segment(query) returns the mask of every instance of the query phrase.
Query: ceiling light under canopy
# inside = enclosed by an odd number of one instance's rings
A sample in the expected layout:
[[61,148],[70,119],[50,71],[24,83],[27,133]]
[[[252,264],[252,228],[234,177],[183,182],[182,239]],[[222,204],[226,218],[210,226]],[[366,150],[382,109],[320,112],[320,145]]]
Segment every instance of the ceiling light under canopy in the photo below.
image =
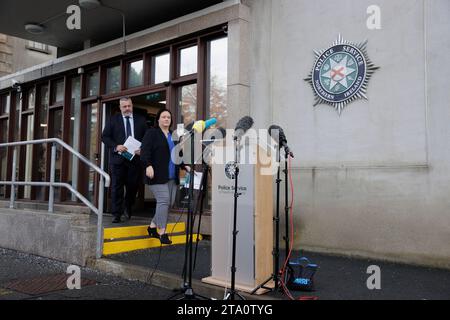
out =
[[93,9],[98,7],[102,5],[101,4],[99,0],[79,0],[78,2],[81,7],[87,9]]
[[45,28],[43,25],[36,23],[27,23],[29,24],[25,24],[25,30],[30,33],[33,34],[40,34],[44,32]]

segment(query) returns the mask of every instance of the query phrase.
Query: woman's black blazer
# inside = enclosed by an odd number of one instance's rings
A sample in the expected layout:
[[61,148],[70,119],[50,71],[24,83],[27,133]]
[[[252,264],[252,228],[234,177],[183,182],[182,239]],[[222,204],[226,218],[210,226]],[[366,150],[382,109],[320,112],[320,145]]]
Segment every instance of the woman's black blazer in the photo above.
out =
[[[167,183],[169,179],[168,175],[169,175],[168,169],[170,157],[170,151],[166,136],[160,128],[151,128],[147,130],[142,141],[141,150],[141,160],[144,166],[144,169],[151,165],[154,170],[154,178],[150,179],[145,175],[145,183],[150,185]],[[176,183],[179,184],[179,166],[176,164],[175,169]]]

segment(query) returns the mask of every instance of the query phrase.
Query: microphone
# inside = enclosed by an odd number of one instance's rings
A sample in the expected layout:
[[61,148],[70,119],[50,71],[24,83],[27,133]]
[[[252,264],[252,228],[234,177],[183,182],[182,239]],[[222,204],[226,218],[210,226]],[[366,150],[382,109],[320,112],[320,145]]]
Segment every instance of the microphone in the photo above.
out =
[[201,120],[195,122],[192,128],[194,130],[197,132],[201,133],[213,125],[217,123],[217,119],[216,118],[212,118],[205,121]]
[[222,127],[216,127],[218,128],[211,129],[205,132],[204,139],[202,140],[202,144],[206,145],[206,146],[216,141],[222,140],[225,139],[226,135],[226,130]]
[[[276,125],[271,125],[268,130],[271,137],[275,139],[280,146],[280,147],[284,147],[285,153],[293,158],[294,158],[294,156],[292,152],[290,150],[287,144],[287,140],[283,130],[280,126]],[[278,132],[278,136],[276,136],[275,130],[279,131]],[[278,142],[277,140],[278,138]]]
[[197,121],[192,121],[187,124],[186,127],[182,124],[178,124],[177,132],[180,137],[185,135],[190,134],[194,131],[201,133],[208,128],[218,122],[216,118],[212,118],[210,119],[205,121],[201,120]]
[[234,138],[236,140],[241,138],[246,132],[249,129],[253,126],[254,122],[252,118],[248,116],[244,116],[246,117],[241,118],[238,122],[235,129]]
[[183,131],[184,129],[183,134],[184,134],[188,132],[192,131],[193,127],[193,126],[195,123],[195,121],[191,120],[193,121],[190,121],[185,127],[184,124],[180,124],[181,127],[182,125]]

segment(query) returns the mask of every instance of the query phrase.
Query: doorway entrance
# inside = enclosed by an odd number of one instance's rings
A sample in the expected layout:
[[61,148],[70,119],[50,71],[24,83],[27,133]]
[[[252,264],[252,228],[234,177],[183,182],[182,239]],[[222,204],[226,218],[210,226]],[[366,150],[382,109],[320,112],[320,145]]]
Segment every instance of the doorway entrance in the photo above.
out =
[[[133,112],[145,116],[148,128],[154,127],[156,123],[156,115],[159,110],[165,108],[167,103],[166,90],[131,97],[133,104]],[[133,210],[133,215],[141,217],[149,217],[153,216],[156,202],[149,189],[144,186],[144,176],[138,187],[137,196]],[[120,99],[104,102],[105,117],[105,121],[109,121],[111,117],[120,112]],[[105,212],[111,212],[111,193],[110,188],[104,190],[106,194],[104,208],[105,206]],[[109,173],[109,152],[105,148],[104,155],[104,168],[101,168]]]

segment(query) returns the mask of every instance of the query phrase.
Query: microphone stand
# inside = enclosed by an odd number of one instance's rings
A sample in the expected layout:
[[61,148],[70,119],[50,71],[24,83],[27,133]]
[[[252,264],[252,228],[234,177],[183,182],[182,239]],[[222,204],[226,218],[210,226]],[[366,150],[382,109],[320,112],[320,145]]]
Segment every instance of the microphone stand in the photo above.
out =
[[[200,184],[201,188],[198,195],[193,218],[192,223],[193,227],[195,225],[195,221],[197,213],[199,212],[199,219],[197,231],[197,234],[200,234],[201,223],[204,209],[204,201],[206,194],[208,185],[208,181],[209,165],[204,161],[202,161],[202,176]],[[188,244],[189,242],[188,237],[188,233],[186,233],[185,263],[183,269],[183,275],[184,283],[183,288],[187,287],[186,286],[186,273],[187,275],[186,267],[187,269],[186,263],[188,260]],[[199,241],[196,241],[195,248],[194,258],[193,263],[193,270],[195,270],[197,257],[198,247]],[[206,142],[214,142],[214,140],[202,140],[202,144]],[[202,148],[202,158],[204,158],[204,151]]]
[[[199,209],[199,219],[198,223],[197,234],[200,234],[201,223],[204,209],[204,202],[207,191],[208,183],[208,178],[209,166],[205,161],[203,164],[202,177],[202,179],[200,184],[201,188],[199,196],[197,200],[196,213],[197,213]],[[199,241],[196,241],[196,244],[193,264],[193,268],[195,271],[198,248]]]
[[238,186],[239,166],[239,162],[238,158],[239,148],[238,137],[234,136],[235,154],[235,159],[234,163],[235,169],[234,180],[235,178],[234,199],[234,203],[233,226],[233,231],[232,254],[231,279],[231,287],[226,296],[224,300],[235,300],[235,296],[238,296],[241,300],[245,300],[245,298],[237,292],[236,293],[235,286],[236,260],[236,237],[238,232],[237,230],[237,200],[241,193],[238,193]]
[[[209,300],[209,298],[199,295],[194,293],[192,286],[192,258],[193,236],[193,214],[194,216],[193,207],[194,176],[195,172],[194,152],[195,148],[194,139],[195,130],[190,131],[191,145],[191,162],[192,168],[191,168],[189,184],[188,208],[187,227],[186,232],[188,236],[189,233],[189,240],[187,246],[186,245],[185,257],[188,257],[187,252],[189,252],[188,263],[185,264],[184,269],[185,267],[184,274],[183,295],[184,296],[177,300],[195,300],[202,299]],[[169,298],[169,300],[175,298],[178,294]]]
[[[200,234],[201,223],[204,209],[204,201],[207,193],[208,183],[208,175],[210,170],[210,166],[208,165],[207,161],[203,161],[203,168],[202,179],[200,185],[201,185],[201,189],[197,200],[197,204],[196,208],[195,213],[199,212],[199,219],[198,223],[197,234]],[[196,244],[194,257],[193,268],[195,271],[198,249],[199,241],[197,241]],[[208,146],[206,143],[213,143],[216,139],[212,140],[202,140],[202,145]],[[205,152],[206,148],[202,152],[204,160],[205,158]],[[198,205],[199,201],[201,205]]]

